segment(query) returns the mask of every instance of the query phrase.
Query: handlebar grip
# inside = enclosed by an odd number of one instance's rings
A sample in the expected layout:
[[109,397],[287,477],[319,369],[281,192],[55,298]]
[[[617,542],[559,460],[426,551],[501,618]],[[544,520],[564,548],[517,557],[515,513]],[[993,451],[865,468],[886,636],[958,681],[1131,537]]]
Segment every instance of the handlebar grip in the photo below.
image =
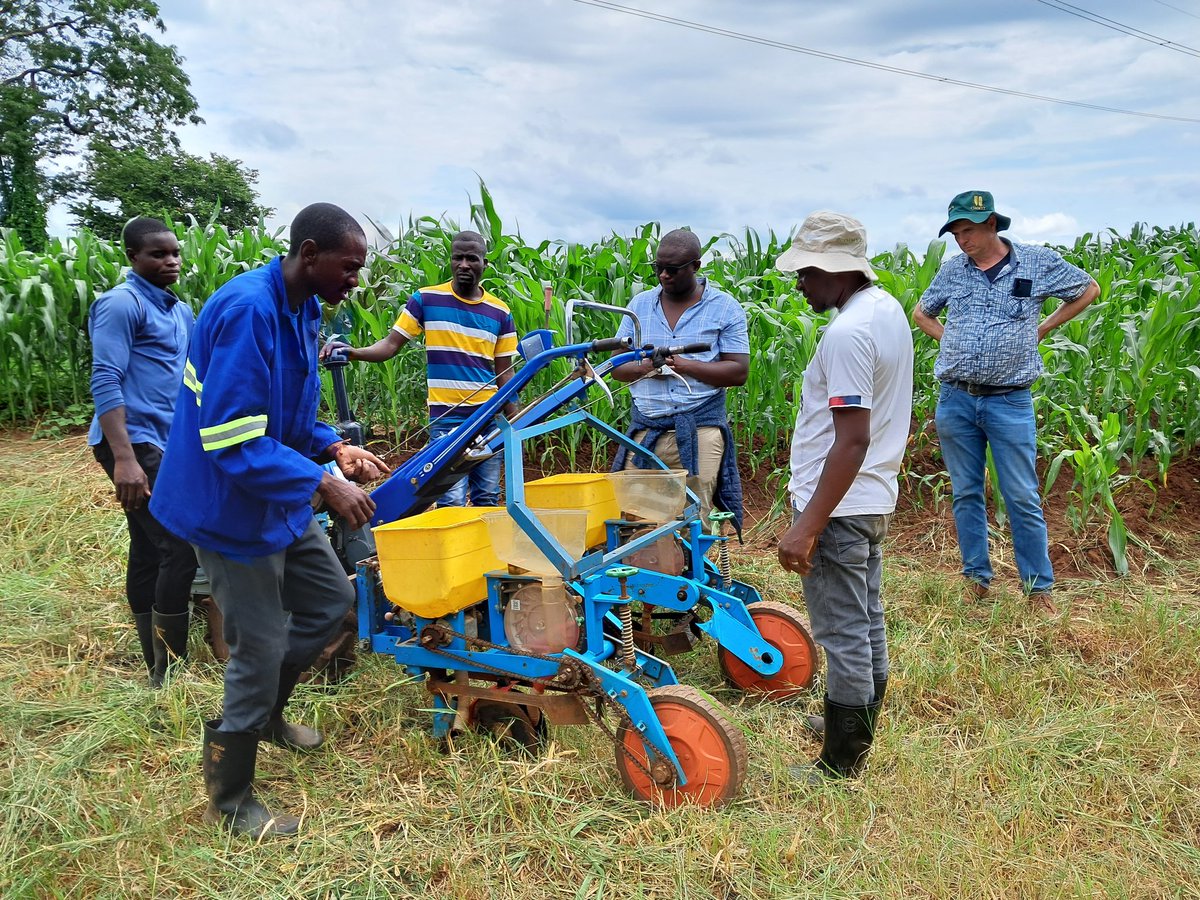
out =
[[340,348],[332,351],[327,358],[321,361],[321,364],[327,368],[336,368],[344,366],[349,363],[349,348]]
[[711,344],[700,342],[677,347],[671,347],[668,351],[668,355],[676,355],[707,352],[711,349]]
[[590,352],[612,352],[622,350],[629,350],[632,346],[632,338],[626,337],[622,338],[614,337],[593,341],[590,345]]

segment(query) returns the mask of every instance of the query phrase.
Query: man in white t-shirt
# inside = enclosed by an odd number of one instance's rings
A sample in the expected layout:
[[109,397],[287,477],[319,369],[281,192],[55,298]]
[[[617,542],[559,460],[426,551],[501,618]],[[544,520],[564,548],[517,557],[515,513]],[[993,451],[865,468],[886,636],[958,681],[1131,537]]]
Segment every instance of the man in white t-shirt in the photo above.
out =
[[796,767],[792,773],[813,782],[859,775],[869,750],[888,675],[888,661],[882,604],[880,600],[881,548],[898,495],[898,473],[910,430],[913,372],[913,338],[906,314],[895,298],[874,285],[875,275],[867,259],[865,230],[858,220],[832,212],[816,212],[806,219],[789,248],[775,264],[781,271],[797,273],[797,287],[817,313],[834,310],[804,375],[801,404],[792,445],[789,491],[795,512],[792,526],[779,541],[778,554],[782,567],[801,575],[814,638],[825,650],[827,674],[824,720],[814,717],[812,726],[824,734],[820,757],[809,767]]

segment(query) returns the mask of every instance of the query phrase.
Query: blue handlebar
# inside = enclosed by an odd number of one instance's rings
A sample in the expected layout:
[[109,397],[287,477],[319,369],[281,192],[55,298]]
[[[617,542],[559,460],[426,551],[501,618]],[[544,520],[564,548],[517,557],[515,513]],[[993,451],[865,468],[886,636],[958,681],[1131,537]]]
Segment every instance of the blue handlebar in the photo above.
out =
[[[452,433],[432,442],[394,470],[388,478],[370,494],[377,507],[370,524],[376,526],[399,520],[427,509],[449,488],[481,461],[500,451],[504,441],[493,423],[503,412],[504,405],[515,400],[521,390],[540,372],[558,359],[584,360],[592,353],[628,348],[596,366],[593,371],[598,379],[620,365],[649,358],[657,351],[654,347],[631,348],[631,339],[616,338],[546,349],[534,356],[490,398],[478,407]],[[517,420],[523,428],[543,421],[586,392],[590,381],[581,377],[521,411]],[[477,439],[494,431],[486,442]]]

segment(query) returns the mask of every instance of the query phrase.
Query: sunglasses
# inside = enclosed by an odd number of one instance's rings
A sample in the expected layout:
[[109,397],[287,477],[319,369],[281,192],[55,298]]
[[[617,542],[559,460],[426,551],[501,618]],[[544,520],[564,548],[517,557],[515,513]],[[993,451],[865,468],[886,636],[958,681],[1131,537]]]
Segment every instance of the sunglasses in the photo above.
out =
[[682,270],[687,268],[696,263],[701,262],[700,257],[681,264],[675,265],[665,265],[655,261],[653,267],[656,274],[665,274],[669,277],[674,277]]

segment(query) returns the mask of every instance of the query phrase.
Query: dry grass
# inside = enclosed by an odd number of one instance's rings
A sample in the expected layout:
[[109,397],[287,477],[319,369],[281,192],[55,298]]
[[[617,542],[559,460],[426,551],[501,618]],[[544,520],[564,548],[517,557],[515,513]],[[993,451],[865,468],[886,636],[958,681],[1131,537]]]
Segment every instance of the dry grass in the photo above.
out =
[[[7,523],[0,554],[0,896],[151,897],[691,898],[902,897],[1200,897],[1200,609],[1195,562],[1176,562],[1170,578],[1065,584],[1068,615],[1052,625],[1030,619],[1017,596],[1000,594],[995,605],[965,608],[941,550],[921,559],[890,558],[885,573],[894,674],[878,744],[867,775],[856,787],[812,789],[789,783],[785,767],[817,752],[799,724],[808,702],[787,706],[744,703],[721,685],[710,646],[677,662],[681,679],[721,697],[746,733],[752,754],[747,790],[730,810],[656,813],[622,795],[609,748],[593,728],[557,729],[551,751],[535,760],[507,756],[488,739],[472,737],[444,754],[428,736],[425,695],[382,656],[366,660],[340,685],[299,689],[296,712],[328,732],[328,749],[305,758],[267,747],[260,757],[260,788],[275,804],[304,815],[302,838],[257,844],[233,839],[201,824],[200,723],[220,705],[220,671],[194,634],[194,660],[183,677],[157,694],[143,687],[121,588],[124,522],[108,500],[106,482],[79,439],[47,444],[0,437],[0,465],[6,473],[0,516]],[[744,557],[739,574],[775,599],[797,603],[798,585],[763,555]]]

